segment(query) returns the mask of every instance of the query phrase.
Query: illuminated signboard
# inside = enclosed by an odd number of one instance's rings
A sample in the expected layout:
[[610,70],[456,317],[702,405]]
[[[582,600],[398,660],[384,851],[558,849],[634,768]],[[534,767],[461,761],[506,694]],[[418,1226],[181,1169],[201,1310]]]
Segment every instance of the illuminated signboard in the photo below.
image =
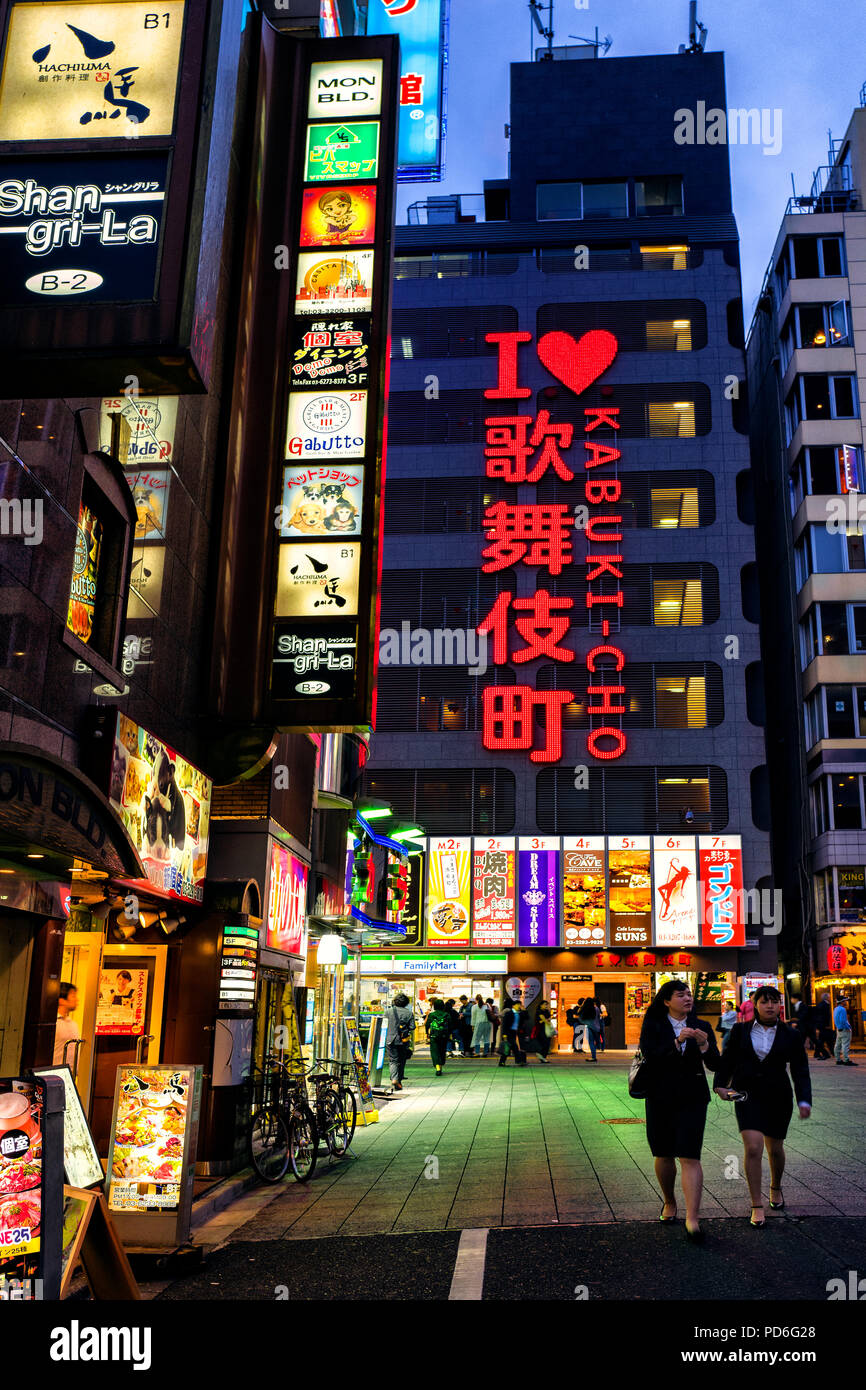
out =
[[306,909],[308,866],[275,840],[271,850],[266,937],[266,943],[269,948],[302,957],[306,955],[307,928]]
[[383,64],[381,59],[360,57],[349,60],[341,60],[311,63],[307,114],[310,119],[339,117],[354,118],[380,115],[382,107]]
[[137,516],[135,531],[135,544],[152,543],[164,543],[167,523],[167,512],[171,478],[171,470],[127,469],[126,478],[132,492]]
[[226,922],[223,929],[221,946],[218,1005],[218,1011],[240,1014],[252,1013],[255,1002],[259,939],[259,929],[245,925]]
[[372,250],[352,250],[326,255],[321,252],[304,252],[299,255],[295,303],[295,313],[304,315],[341,314],[366,312],[371,310],[374,255]]
[[283,494],[277,517],[277,527],[281,536],[311,535],[325,537],[360,533],[363,503],[364,468],[360,465],[343,469],[339,467],[304,468],[288,465],[283,469]]
[[700,946],[697,859],[694,837],[672,836],[653,836],[653,864],[655,919],[655,945],[660,946]]
[[286,179],[290,236],[285,267],[294,293],[281,339],[285,355],[285,389],[279,494],[274,500],[273,622],[267,698],[274,723],[283,726],[348,727],[371,719],[377,651],[384,404],[390,280],[396,114],[391,111],[397,88],[397,49],[392,40],[334,40],[278,49],[277,62],[285,51],[294,65],[296,156]]
[[122,820],[145,867],[150,885],[171,897],[193,902],[202,902],[207,859],[212,782],[204,774],[145,729],[118,712],[109,783],[109,801]]
[[562,843],[563,943],[567,949],[604,947],[606,943],[606,874],[605,841],[603,836],[565,836]]
[[[622,515],[614,509],[622,491],[620,480],[592,471],[613,465],[621,456],[607,436],[619,429],[619,406],[584,407],[585,484],[574,493],[589,514],[585,529],[586,600],[590,628],[601,638],[585,654],[590,731],[585,742],[588,754],[604,762],[623,755],[628,741],[619,724],[624,713],[623,652],[610,637],[612,620],[606,609],[622,610]],[[556,577],[573,562],[574,509],[566,503],[526,503],[511,497],[487,505],[483,523],[488,544],[483,552],[483,571],[493,574],[518,562]],[[493,751],[527,751],[533,763],[554,763],[561,759],[563,708],[576,700],[573,689],[540,690],[522,683],[486,687],[482,694],[484,747]],[[504,590],[477,629],[492,636],[494,664],[525,663],[543,657],[571,666],[576,652],[564,643],[572,625],[573,598],[541,588],[526,598]],[[550,470],[568,484],[576,477],[564,454],[573,447],[574,425],[551,421],[549,410],[541,409],[534,420],[531,414],[489,415],[486,419],[486,475],[514,485],[535,484]],[[544,334],[537,343],[537,357],[549,372],[577,397],[607,370],[619,350],[615,336],[596,329],[575,340],[569,333],[555,331]],[[530,388],[518,384],[519,347],[533,340],[529,332],[488,333],[485,339],[498,349],[497,385],[484,389],[487,399],[512,401],[530,396]],[[509,618],[523,645],[509,646]],[[536,711],[543,711],[543,726],[536,721]]]
[[69,595],[66,623],[66,628],[84,643],[89,643],[92,636],[96,607],[103,526],[95,513],[82,500],[80,507],[73,562],[73,572]]
[[472,853],[471,840],[467,837],[442,837],[429,839],[426,917],[426,946],[441,947],[445,944],[468,946],[470,942],[470,921],[472,886]]
[[325,182],[377,178],[379,147],[379,122],[353,122],[309,126],[307,132],[306,163],[306,179],[311,182]]
[[423,893],[425,877],[426,857],[424,853],[418,854],[409,854],[408,863],[408,891],[401,919],[405,932],[405,936],[400,943],[402,947],[421,947],[423,943],[424,922],[423,913]]
[[742,861],[742,844],[740,836],[711,835],[698,837],[701,890],[701,943],[705,946],[743,947],[746,943]]
[[106,3],[71,3],[67,0],[62,3],[13,3],[0,88],[0,140],[18,141],[116,138],[120,135],[169,136],[173,131],[184,15],[184,0],[165,0],[157,9],[145,0],[110,0]]
[[312,390],[365,387],[368,383],[370,368],[370,316],[359,316],[349,320],[325,317],[320,321],[299,321],[292,346],[291,365],[291,383],[294,390],[306,388]]
[[474,841],[473,866],[472,943],[474,948],[515,946],[516,904],[515,890],[516,858],[514,838],[476,837]]
[[447,53],[444,0],[369,0],[367,11],[367,34],[396,34],[400,40],[401,61],[398,140],[398,181],[438,180],[442,175],[443,154],[444,76]]
[[362,245],[372,243],[375,237],[376,185],[354,185],[346,188],[336,184],[325,189],[313,188],[304,190],[301,218],[300,243],[301,247],[320,247]]
[[147,1000],[148,969],[123,967],[123,969],[104,969],[100,972],[98,1001],[96,1015],[95,1033],[100,1036],[109,1035],[141,1036],[144,1031]]
[[0,1080],[0,1217],[0,1284],[11,1279],[21,1281],[38,1277],[42,1256],[42,1218],[44,1183],[42,1118],[44,1102],[44,1083],[5,1078]]
[[101,402],[100,427],[100,448],[107,452],[112,452],[112,416],[119,413],[130,431],[122,436],[120,459],[125,469],[145,465],[156,467],[167,464],[173,456],[177,413],[177,397],[147,397],[136,394],[105,398]]
[[127,607],[127,618],[132,619],[147,619],[160,613],[165,557],[164,547],[139,547],[137,543],[133,550],[129,595]]
[[609,943],[610,947],[647,948],[652,947],[652,913],[650,836],[624,836],[608,838],[609,908]]
[[539,836],[535,837],[518,837],[518,947],[555,947],[559,945],[559,898],[560,842],[558,837]]
[[132,163],[127,157],[99,156],[24,160],[0,159],[0,235],[2,239],[2,295],[8,304],[125,300],[150,302],[154,297],[166,197],[168,155],[141,152]]
[[201,1068],[170,1065],[126,1065],[118,1066],[107,1173],[108,1208],[117,1213],[169,1213],[181,1210],[186,1189],[192,1184],[201,1078]]

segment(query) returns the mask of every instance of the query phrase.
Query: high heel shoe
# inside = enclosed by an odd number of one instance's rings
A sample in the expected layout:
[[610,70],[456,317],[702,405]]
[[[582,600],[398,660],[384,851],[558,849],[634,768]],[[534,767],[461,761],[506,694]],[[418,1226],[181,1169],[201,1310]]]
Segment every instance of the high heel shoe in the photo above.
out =
[[[677,1212],[675,1204],[666,1203],[663,1205],[659,1220],[664,1224],[674,1224],[677,1220]],[[665,1207],[669,1205],[674,1205],[674,1216],[665,1217],[664,1214]]]
[[691,1231],[686,1225],[685,1231],[686,1237],[689,1242],[696,1245],[703,1245],[705,1242],[705,1234],[703,1230],[699,1228]]
[[756,1229],[763,1229],[766,1225],[766,1218],[758,1223],[754,1222],[752,1215],[755,1210],[761,1211],[763,1215],[763,1207],[759,1206],[752,1206],[750,1210],[750,1225]]
[[[782,1202],[774,1203],[770,1198],[769,1203],[769,1209],[776,1211],[780,1211],[785,1209],[785,1202],[783,1197]],[[781,1188],[771,1187],[770,1192],[775,1190],[781,1194]]]

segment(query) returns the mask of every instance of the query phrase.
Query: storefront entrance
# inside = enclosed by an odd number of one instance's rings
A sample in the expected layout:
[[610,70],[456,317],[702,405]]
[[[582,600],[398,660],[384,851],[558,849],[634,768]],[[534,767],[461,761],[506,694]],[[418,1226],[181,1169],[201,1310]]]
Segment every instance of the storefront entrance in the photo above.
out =
[[595,985],[595,997],[598,1003],[606,1007],[608,1016],[605,1022],[605,1046],[609,1049],[624,1049],[626,1045],[625,1022],[625,984],[618,982],[600,982]]

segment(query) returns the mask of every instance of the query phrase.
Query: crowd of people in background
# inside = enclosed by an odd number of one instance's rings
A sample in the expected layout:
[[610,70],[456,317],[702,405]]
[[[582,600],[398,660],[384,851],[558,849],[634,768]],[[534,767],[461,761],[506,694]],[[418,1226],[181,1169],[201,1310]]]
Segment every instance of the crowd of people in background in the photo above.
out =
[[811,1045],[814,1061],[825,1061],[834,1056],[837,1065],[858,1066],[850,1057],[852,1025],[849,1013],[852,1001],[846,996],[840,996],[833,1009],[829,991],[824,991],[819,997],[817,1003],[812,1005],[795,996],[792,1000],[792,1022],[800,1034],[806,1046]]

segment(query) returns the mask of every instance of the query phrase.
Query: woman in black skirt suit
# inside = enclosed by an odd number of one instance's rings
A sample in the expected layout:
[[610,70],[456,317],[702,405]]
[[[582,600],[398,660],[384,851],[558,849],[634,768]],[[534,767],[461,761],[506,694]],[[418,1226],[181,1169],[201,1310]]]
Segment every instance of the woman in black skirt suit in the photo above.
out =
[[686,1206],[686,1233],[691,1242],[703,1242],[698,1219],[703,1181],[700,1159],[707,1109],[710,1098],[704,1067],[714,1071],[719,1063],[718,1045],[711,1024],[697,1018],[689,985],[677,979],[663,984],[644,1016],[639,1047],[648,1064],[648,1094],[645,1102],[647,1139],[655,1161],[655,1171],[664,1200],[660,1218],[664,1223],[676,1220],[675,1180],[677,1159]]
[[747,1099],[735,1103],[736,1116],[743,1141],[745,1169],[751,1200],[750,1225],[763,1228],[766,1220],[762,1199],[761,1180],[763,1151],[766,1146],[770,1171],[770,1209],[783,1210],[785,1205],[781,1185],[785,1164],[784,1142],[793,1110],[793,1100],[787,1067],[793,1078],[800,1118],[809,1119],[812,1097],[808,1063],[802,1034],[780,1020],[781,995],[775,988],[768,986],[757,990],[754,1001],[755,1014],[751,1022],[734,1025],[716,1074],[715,1089],[722,1098],[730,1100],[737,1094],[745,1094]]

